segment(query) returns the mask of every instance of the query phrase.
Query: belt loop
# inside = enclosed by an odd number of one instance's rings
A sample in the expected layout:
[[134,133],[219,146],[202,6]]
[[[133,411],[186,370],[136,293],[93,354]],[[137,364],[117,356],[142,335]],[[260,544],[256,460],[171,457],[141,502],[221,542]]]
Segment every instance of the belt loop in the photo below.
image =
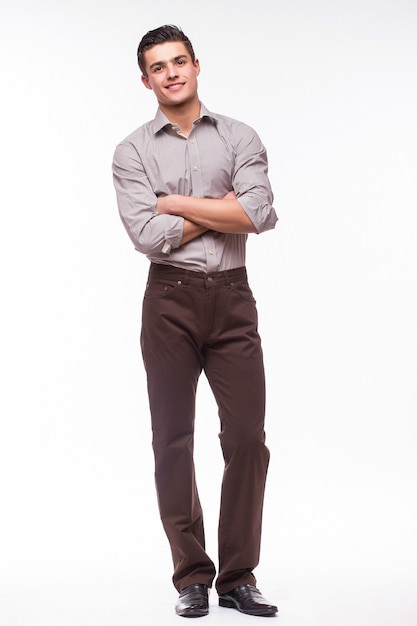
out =
[[223,275],[224,273],[225,283],[226,285],[230,285],[231,281],[228,271],[229,270],[224,270]]
[[188,285],[189,284],[190,270],[185,270],[184,268],[182,279],[184,284]]

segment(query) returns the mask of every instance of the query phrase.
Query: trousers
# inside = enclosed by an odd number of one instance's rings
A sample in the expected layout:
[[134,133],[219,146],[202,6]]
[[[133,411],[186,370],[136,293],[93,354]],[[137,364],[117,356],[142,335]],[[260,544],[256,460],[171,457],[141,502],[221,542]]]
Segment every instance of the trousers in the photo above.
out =
[[219,438],[224,462],[218,529],[218,571],[215,585],[218,593],[226,593],[239,584],[257,584],[253,571],[259,562],[264,492],[270,453],[265,443],[265,375],[256,304],[248,283],[246,267],[208,274],[151,263],[143,300],[141,336],[141,349],[146,372],[152,428],[152,442],[155,460],[155,480],[160,517],[170,545],[174,569],[172,580],[179,593],[190,584],[201,583],[211,587],[216,577],[216,566],[206,552],[202,507],[199,498],[194,465],[194,434],[196,393],[200,373],[204,371],[217,404],[220,426]]

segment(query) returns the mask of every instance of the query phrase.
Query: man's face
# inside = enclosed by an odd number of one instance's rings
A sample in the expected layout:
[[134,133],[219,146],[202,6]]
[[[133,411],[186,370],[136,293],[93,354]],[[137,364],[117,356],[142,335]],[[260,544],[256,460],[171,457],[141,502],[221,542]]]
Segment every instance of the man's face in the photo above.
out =
[[142,75],[142,81],[147,88],[153,90],[161,107],[169,107],[181,105],[194,100],[197,96],[197,80],[200,70],[198,59],[193,63],[186,47],[183,42],[166,42],[155,46],[145,52],[145,57],[147,76]]

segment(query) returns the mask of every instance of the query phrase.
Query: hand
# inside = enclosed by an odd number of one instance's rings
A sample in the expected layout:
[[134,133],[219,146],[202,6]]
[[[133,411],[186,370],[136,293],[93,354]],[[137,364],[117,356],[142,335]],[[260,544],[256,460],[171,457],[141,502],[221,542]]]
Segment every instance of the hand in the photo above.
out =
[[175,195],[168,195],[166,196],[162,196],[158,198],[156,207],[158,214],[169,214],[173,213]]
[[234,191],[233,190],[229,192],[223,197],[223,199],[230,200],[236,200],[236,195]]

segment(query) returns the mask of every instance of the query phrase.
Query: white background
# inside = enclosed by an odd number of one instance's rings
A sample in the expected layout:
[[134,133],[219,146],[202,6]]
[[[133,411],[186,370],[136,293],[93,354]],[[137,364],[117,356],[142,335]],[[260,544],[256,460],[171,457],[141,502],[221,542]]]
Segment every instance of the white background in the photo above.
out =
[[[241,119],[255,127],[267,147],[279,221],[276,231],[249,238],[248,273],[258,302],[268,381],[267,441],[272,455],[266,495],[262,558],[256,573],[262,593],[280,605],[280,626],[415,626],[417,618],[416,474],[417,361],[417,123],[417,6],[413,0],[311,0],[179,2],[4,0],[1,5],[1,258],[0,623],[4,626],[105,626],[171,623],[177,594],[171,583],[171,559],[156,507],[147,398],[139,348],[140,312],[147,260],[134,251],[118,217],[110,165],[116,143],[156,113],[154,95],[141,85],[135,58],[137,43],[145,32],[164,23],[178,23],[190,37],[201,63],[200,96],[209,109]],[[216,532],[221,466],[216,409],[203,377],[198,398],[196,453],[201,496],[206,513],[207,549],[216,560]],[[213,591],[208,623],[236,623],[255,619],[219,607]]]

